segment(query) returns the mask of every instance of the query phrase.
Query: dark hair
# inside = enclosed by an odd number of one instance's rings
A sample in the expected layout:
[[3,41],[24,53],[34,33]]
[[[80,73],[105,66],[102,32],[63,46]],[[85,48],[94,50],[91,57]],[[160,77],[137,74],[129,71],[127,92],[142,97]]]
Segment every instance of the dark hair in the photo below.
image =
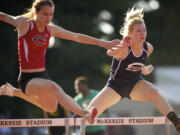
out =
[[88,79],[84,76],[79,76],[81,77],[77,77],[75,80],[75,82],[78,82],[82,84],[87,84],[88,86]]

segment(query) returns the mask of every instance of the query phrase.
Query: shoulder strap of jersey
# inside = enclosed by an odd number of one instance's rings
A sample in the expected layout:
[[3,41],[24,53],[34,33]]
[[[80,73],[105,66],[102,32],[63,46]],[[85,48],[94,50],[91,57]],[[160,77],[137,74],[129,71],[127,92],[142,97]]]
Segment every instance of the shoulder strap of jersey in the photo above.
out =
[[30,34],[28,33],[32,30],[34,25],[33,24],[32,20],[29,20],[30,25],[29,26],[27,33],[24,35],[22,37],[26,36],[28,34]]
[[50,33],[49,25],[48,24],[45,28],[48,33]]
[[30,20],[30,29],[31,31],[34,27],[34,25],[35,25],[33,20]]
[[143,44],[143,48],[148,52],[147,42],[144,42]]

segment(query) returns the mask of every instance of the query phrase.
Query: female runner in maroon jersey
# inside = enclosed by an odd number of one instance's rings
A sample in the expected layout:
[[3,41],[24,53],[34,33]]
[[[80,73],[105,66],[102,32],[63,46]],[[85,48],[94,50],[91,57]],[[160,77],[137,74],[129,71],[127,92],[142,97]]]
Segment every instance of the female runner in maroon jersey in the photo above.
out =
[[119,44],[119,40],[107,41],[103,41],[83,34],[71,32],[62,28],[58,26],[49,24],[52,20],[54,12],[54,3],[50,0],[35,0],[33,4],[31,9],[25,14],[17,17],[8,15],[4,13],[0,12],[0,20],[10,24],[16,27],[18,31],[18,47],[19,63],[20,73],[18,79],[20,89],[17,89],[8,83],[2,86],[0,90],[0,95],[15,96],[23,99],[39,107],[48,112],[52,112],[56,111],[57,107],[57,103],[60,103],[62,106],[83,117],[89,121],[93,119],[96,114],[96,108],[92,108],[88,111],[84,110],[69,96],[63,91],[61,87],[54,82],[50,80],[50,79],[45,68],[45,52],[49,44],[49,40],[51,36],[57,37],[82,43],[87,44],[98,45],[107,49],[109,49]]

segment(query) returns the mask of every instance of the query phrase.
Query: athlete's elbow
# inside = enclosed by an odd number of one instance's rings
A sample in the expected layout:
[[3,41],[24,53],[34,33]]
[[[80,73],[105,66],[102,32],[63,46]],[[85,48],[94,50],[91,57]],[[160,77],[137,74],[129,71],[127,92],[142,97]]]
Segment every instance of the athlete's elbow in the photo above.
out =
[[0,13],[0,21],[4,21],[5,17],[5,14],[1,12]]
[[83,37],[82,39],[81,34],[72,32],[70,36],[69,37],[70,40],[77,42],[82,42]]
[[73,39],[73,41],[85,44],[93,44],[91,40],[88,36],[85,35],[80,33],[73,33],[72,37]]
[[145,76],[151,74],[147,72],[142,72],[143,76],[144,74]]
[[113,51],[111,50],[107,50],[107,55],[112,57],[113,55]]

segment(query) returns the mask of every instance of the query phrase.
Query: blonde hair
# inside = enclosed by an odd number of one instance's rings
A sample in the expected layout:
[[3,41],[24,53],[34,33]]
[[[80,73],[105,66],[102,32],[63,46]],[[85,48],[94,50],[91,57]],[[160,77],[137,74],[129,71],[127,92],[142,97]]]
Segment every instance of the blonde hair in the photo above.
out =
[[124,20],[124,22],[123,26],[120,30],[120,34],[123,36],[127,36],[129,32],[132,32],[135,24],[145,23],[144,22],[144,18],[143,20],[144,14],[143,15],[143,10],[141,7],[140,9],[136,8],[133,6],[132,8],[127,11],[126,16]]
[[53,1],[51,0],[34,0],[34,1],[31,8],[27,9],[28,12],[22,15],[23,16],[28,19],[34,19],[35,17],[35,11],[39,12],[43,6],[48,6],[53,7],[54,5]]

